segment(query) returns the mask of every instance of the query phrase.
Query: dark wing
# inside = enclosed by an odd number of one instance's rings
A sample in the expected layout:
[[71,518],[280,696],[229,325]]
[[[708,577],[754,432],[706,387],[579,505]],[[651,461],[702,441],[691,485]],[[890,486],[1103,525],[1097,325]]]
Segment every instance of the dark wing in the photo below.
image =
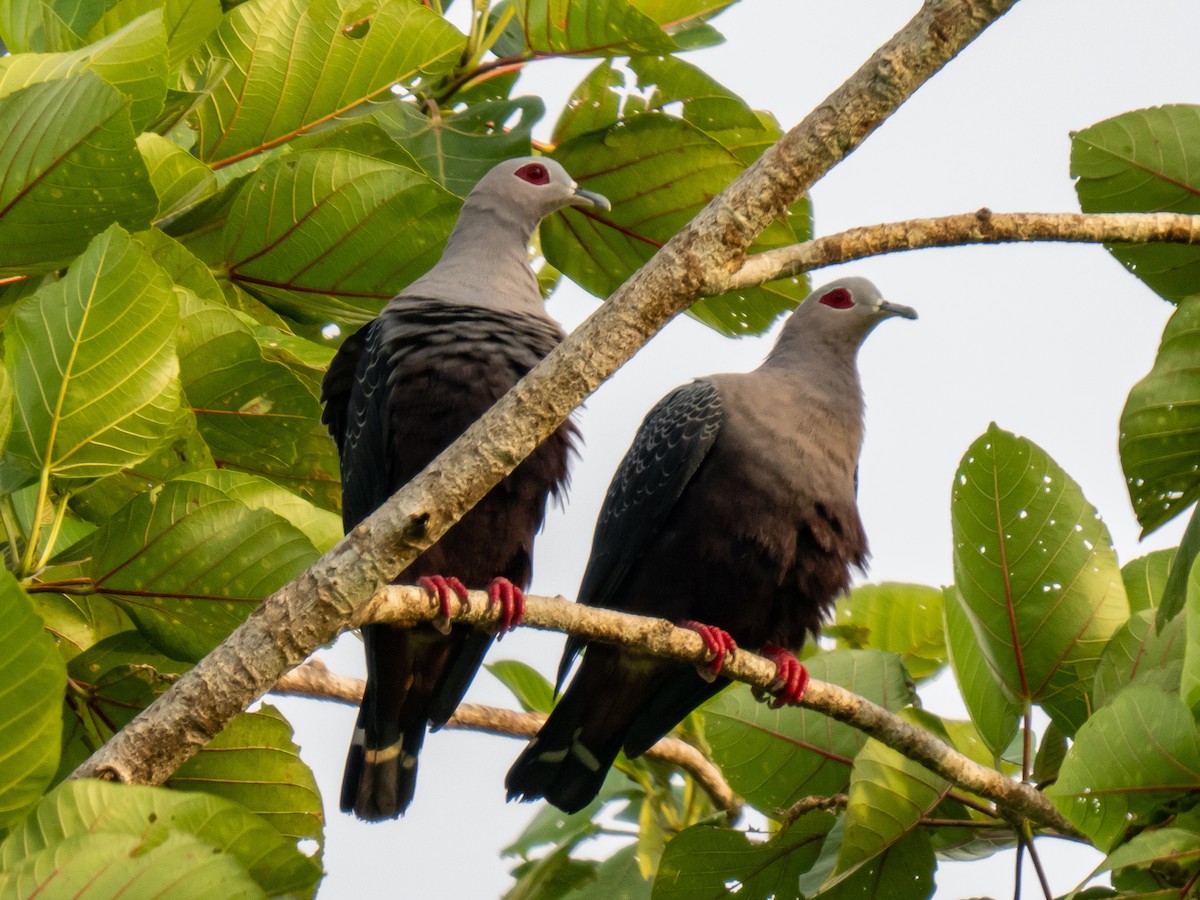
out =
[[[659,531],[716,440],[724,419],[723,405],[715,384],[699,379],[668,394],[648,413],[609,487],[596,526],[589,561],[579,590],[578,601],[591,606],[621,609],[621,588],[627,574]],[[559,670],[557,683],[560,687],[573,659],[585,642],[573,637],[568,640]]]

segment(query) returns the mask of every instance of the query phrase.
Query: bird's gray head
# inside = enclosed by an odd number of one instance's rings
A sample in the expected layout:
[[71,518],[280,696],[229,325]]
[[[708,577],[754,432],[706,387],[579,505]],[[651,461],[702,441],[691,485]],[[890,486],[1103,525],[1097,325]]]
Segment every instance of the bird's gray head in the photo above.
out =
[[581,189],[563,167],[553,159],[538,157],[522,157],[503,161],[492,168],[473,188],[466,199],[466,206],[490,210],[518,220],[532,228],[544,217],[568,205],[606,210],[611,208],[609,201],[600,194]]
[[869,280],[859,277],[846,277],[831,282],[816,289],[798,306],[784,326],[772,357],[791,355],[792,351],[808,355],[817,347],[846,351],[853,355],[867,335],[883,320],[895,316],[916,320],[918,314],[912,308],[884,300],[878,288]]

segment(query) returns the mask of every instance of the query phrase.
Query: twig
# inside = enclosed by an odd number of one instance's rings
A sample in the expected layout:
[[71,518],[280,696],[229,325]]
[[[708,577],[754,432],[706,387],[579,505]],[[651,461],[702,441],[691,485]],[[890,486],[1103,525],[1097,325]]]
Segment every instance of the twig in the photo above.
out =
[[773,816],[784,825],[788,825],[810,812],[814,810],[831,810],[845,808],[849,799],[847,794],[840,793],[826,796],[818,795],[803,797],[785,809],[775,809]]

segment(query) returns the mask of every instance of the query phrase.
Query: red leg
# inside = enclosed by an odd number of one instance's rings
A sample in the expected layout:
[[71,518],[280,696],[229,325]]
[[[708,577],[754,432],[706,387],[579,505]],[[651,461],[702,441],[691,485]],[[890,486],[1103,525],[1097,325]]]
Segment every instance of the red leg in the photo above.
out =
[[448,634],[450,629],[450,593],[454,593],[465,606],[467,602],[467,589],[458,578],[451,576],[431,575],[418,578],[418,584],[439,600],[440,616],[433,624],[441,631]]
[[500,637],[520,623],[523,618],[525,610],[525,598],[522,590],[506,578],[496,577],[491,582],[488,589],[489,603],[501,606],[501,617],[498,634]]
[[679,623],[680,627],[692,630],[699,634],[712,657],[708,670],[712,677],[719,675],[727,655],[731,656],[737,652],[737,645],[732,636],[722,629],[692,620],[684,620]]
[[804,696],[809,680],[809,675],[806,669],[792,653],[781,647],[772,643],[768,643],[763,646],[761,654],[776,663],[776,683],[772,685],[771,692],[775,694],[775,698],[770,704],[771,708],[777,709],[785,705],[798,705]]

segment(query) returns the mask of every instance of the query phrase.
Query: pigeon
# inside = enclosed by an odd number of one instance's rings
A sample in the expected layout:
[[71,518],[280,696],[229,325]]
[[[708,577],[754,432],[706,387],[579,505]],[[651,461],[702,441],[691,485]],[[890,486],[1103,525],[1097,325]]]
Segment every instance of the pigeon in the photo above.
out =
[[[580,188],[561,165],[551,159],[528,157],[503,161],[483,176],[467,197],[441,257],[434,267],[387,303],[378,317],[346,339],[333,359],[322,386],[323,415],[340,455],[344,527],[348,532],[432,461],[563,339],[563,329],[547,314],[528,255],[533,231],[544,217],[566,206],[609,210],[605,197]],[[451,592],[465,600],[467,588],[485,590],[502,608],[502,631],[519,621],[530,576],[533,538],[543,522],[547,500],[564,492],[576,431],[570,422],[563,425],[444,535],[395,578],[396,583],[418,583],[437,596],[443,611],[437,622],[408,629],[373,623],[362,628],[367,660],[367,683],[343,777],[340,808],[368,821],[393,818],[404,812],[413,798],[418,754],[427,730],[441,727],[457,707],[494,636],[448,619]]]
[[600,513],[578,597],[580,603],[671,620],[701,634],[712,662],[699,668],[610,644],[568,639],[555,688],[560,691],[576,655],[583,651],[583,662],[547,721],[507,773],[508,799],[546,799],[565,812],[577,812],[595,798],[619,750],[636,758],[730,681],[718,675],[726,657],[739,647],[752,648],[776,662],[775,705],[800,702],[809,676],[794,654],[819,627],[850,582],[852,569],[864,567],[869,549],[855,501],[864,407],[856,356],[866,334],[887,317],[917,318],[914,309],[884,301],[874,284],[857,277],[837,280],[811,293],[793,312],[764,363],[751,373],[710,375],[672,391],[648,413],[610,485]]

